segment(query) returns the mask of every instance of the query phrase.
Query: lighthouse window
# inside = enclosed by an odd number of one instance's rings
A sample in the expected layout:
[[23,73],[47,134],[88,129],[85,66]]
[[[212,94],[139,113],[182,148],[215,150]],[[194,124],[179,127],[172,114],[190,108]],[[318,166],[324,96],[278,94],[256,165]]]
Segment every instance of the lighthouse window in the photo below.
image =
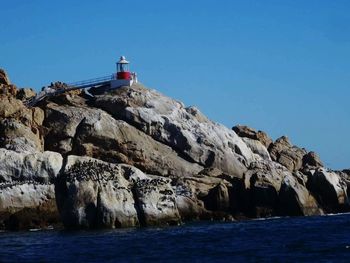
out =
[[124,72],[128,71],[128,65],[126,64],[118,64],[119,68],[118,67],[119,72]]

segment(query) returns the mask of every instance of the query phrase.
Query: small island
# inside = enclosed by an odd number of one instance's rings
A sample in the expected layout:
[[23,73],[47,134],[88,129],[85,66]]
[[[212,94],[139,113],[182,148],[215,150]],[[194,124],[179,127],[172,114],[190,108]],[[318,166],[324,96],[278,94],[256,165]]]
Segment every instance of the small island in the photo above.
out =
[[[194,220],[217,220],[230,221],[279,216],[307,216],[331,213],[342,213],[350,211],[350,170],[335,171],[325,167],[316,153],[294,145],[285,135],[274,141],[264,132],[240,125],[235,126],[231,129],[210,120],[195,107],[187,107],[182,103],[145,87],[136,81],[130,81],[112,89],[105,86],[63,90],[74,86],[59,82],[50,84],[53,96],[39,96],[31,89],[20,89],[11,83],[5,71],[0,70],[0,90],[1,94],[0,115],[0,229],[10,230],[59,227],[74,229],[116,228],[146,226],[175,225]],[[116,77],[131,78],[136,76],[124,72]]]

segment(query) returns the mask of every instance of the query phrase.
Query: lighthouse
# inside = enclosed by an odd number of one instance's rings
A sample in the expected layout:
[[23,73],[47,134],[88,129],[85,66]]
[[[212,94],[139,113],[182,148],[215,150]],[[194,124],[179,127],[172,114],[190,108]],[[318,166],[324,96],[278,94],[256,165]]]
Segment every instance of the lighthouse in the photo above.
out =
[[126,60],[125,56],[121,56],[119,60],[116,64],[116,73],[111,81],[110,85],[110,89],[114,89],[118,88],[122,86],[130,86],[134,83],[137,83],[137,77],[135,72],[130,72],[130,68],[129,70],[130,65],[129,61]]

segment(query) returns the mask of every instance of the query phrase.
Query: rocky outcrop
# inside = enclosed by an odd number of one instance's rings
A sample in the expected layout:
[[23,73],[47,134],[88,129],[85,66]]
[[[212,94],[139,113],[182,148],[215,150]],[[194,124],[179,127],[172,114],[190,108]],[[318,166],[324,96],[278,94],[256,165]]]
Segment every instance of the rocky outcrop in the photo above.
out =
[[332,213],[350,211],[350,205],[347,192],[347,185],[346,181],[335,172],[331,171],[328,171],[324,168],[319,168],[315,170],[310,172],[309,171],[307,185],[309,190],[313,193],[317,200],[327,213]]
[[10,96],[1,96],[0,111],[0,147],[21,152],[28,152],[43,151],[43,142],[42,133],[40,128],[44,118],[42,109],[35,107],[31,109],[28,108],[23,105],[22,101]]
[[168,179],[144,174],[139,170],[131,166],[107,163],[93,158],[73,156],[69,156],[63,172],[59,177],[56,183],[56,193],[57,203],[64,225],[69,228],[81,227],[85,228],[108,227],[114,228],[136,226],[140,224],[144,226],[174,223],[178,223],[180,220],[179,214],[175,204],[175,196]]
[[135,226],[139,224],[135,205],[132,192],[128,182],[123,176],[124,171],[119,166],[106,163],[98,160],[85,157],[69,156],[63,171],[58,178],[55,184],[57,205],[60,212],[63,224],[68,228],[72,228],[83,227],[87,228],[106,227],[124,227]]
[[132,186],[135,198],[135,202],[139,213],[139,220],[141,224],[146,226],[157,225],[174,225],[179,224],[181,220],[179,212],[176,205],[175,193],[171,185],[171,179],[155,176],[147,175],[137,172],[129,175],[129,180],[133,181],[133,186]]
[[0,135],[1,137],[0,142],[0,146],[9,150],[13,150],[19,152],[29,152],[42,151],[43,147],[41,137],[39,130],[34,128],[32,129],[21,122],[17,121],[13,119],[5,119],[0,121]]
[[[317,154],[295,146],[284,136],[273,142],[267,134],[241,125],[229,129],[210,120],[194,107],[186,107],[181,103],[139,84],[104,93],[101,88],[90,90],[96,96],[80,91],[73,91],[43,100],[35,107],[27,108],[23,102],[36,94],[31,89],[20,89],[9,83],[7,75],[0,71],[0,229],[11,229],[44,227],[58,223],[58,215],[66,228],[112,228],[159,225],[173,225],[188,220],[234,220],[240,218],[251,218],[275,216],[306,216],[349,211],[350,171],[333,171],[325,169]],[[57,82],[50,85],[52,89],[66,87],[65,83]]]
[[318,155],[314,152],[307,152],[304,148],[300,148],[292,144],[286,136],[281,136],[283,137],[278,138],[275,142],[270,145],[269,150],[272,160],[277,162],[285,166],[289,170],[293,172],[301,170],[305,173],[311,169],[314,169],[320,167],[324,167]]
[[264,161],[260,162],[252,163],[248,171],[245,175],[244,180],[244,187],[245,185],[247,203],[244,208],[248,214],[254,217],[259,217],[274,216],[276,215],[278,200],[278,194],[280,190],[282,181],[287,174],[287,173],[281,166]]
[[281,215],[286,216],[306,216],[323,214],[323,211],[313,196],[306,187],[307,177],[301,173],[292,173],[283,166],[276,163],[263,161],[252,164],[245,177],[244,184],[246,191],[244,198],[246,199],[242,210],[254,217],[261,217]]
[[243,138],[247,138],[258,141],[262,144],[267,148],[271,145],[273,141],[272,140],[265,132],[258,130],[260,131],[257,131],[247,126],[241,125],[237,125],[232,128],[237,134],[239,136]]
[[8,76],[6,72],[4,72],[6,71],[0,68],[0,84],[6,85],[10,85],[11,84]]
[[307,152],[305,149],[292,145],[288,138],[285,136],[280,137],[274,143],[272,140],[265,132],[261,131],[257,131],[247,126],[237,125],[232,128],[243,140],[252,151],[255,154],[259,155],[262,159],[267,160],[272,160],[279,163],[284,166],[289,170],[293,172],[301,170],[307,171],[310,169],[318,167],[324,167],[318,155],[314,152]]
[[270,145],[269,149],[270,155],[272,159],[273,160],[281,164],[291,171],[297,171],[301,169],[303,164],[303,158],[307,153],[305,149],[302,149],[292,145],[288,138],[285,136],[280,137],[282,138],[277,139],[274,143]]
[[16,96],[18,91],[16,86],[10,83],[9,77],[8,76],[6,72],[2,69],[0,69],[0,96]]
[[24,108],[24,106],[22,102],[18,100],[13,97],[3,96],[3,94],[0,98],[1,98],[0,111],[0,117],[2,118],[6,118],[10,117]]
[[183,104],[158,93],[153,90],[149,90],[139,85],[135,85],[131,87],[124,87],[117,90],[111,94],[104,94],[96,98],[93,105],[102,109],[110,113],[115,119],[121,119],[134,126],[154,139],[169,146],[185,158],[202,166],[209,167],[215,167],[227,173],[236,175],[241,178],[250,162],[254,161],[254,156],[249,148],[235,132],[219,124],[213,122],[208,119],[194,107],[185,108]]
[[226,180],[218,177],[213,177],[202,174],[196,176],[185,178],[178,178],[172,182],[175,186],[176,192],[176,202],[181,216],[184,220],[195,219],[230,219],[231,212],[233,212],[231,205],[232,205],[231,198],[232,184]]
[[154,140],[150,137],[124,121],[116,120],[102,110],[78,108],[73,106],[68,107],[66,106],[62,107],[57,105],[48,105],[46,109],[46,120],[45,124],[49,131],[45,141],[45,148],[67,154],[84,155],[100,159],[108,162],[117,163],[126,163],[137,167],[148,173],[166,176],[186,176],[197,173],[203,168],[198,165],[191,163],[181,157],[173,150],[169,147]]
[[251,150],[254,154],[256,154],[265,160],[271,160],[270,154],[269,153],[266,147],[258,140],[256,140],[248,138],[244,137],[246,138],[242,138],[242,139]]
[[288,176],[285,176],[282,182],[279,194],[279,206],[278,210],[280,215],[295,216],[301,216],[322,215],[323,211],[320,207],[313,195],[310,193],[306,187],[306,179],[304,174],[298,173],[293,174],[289,174]]
[[317,153],[310,151],[312,152],[309,152],[303,156],[303,167],[306,168],[312,168],[310,167],[316,168],[323,167],[323,164],[320,158],[317,154]]

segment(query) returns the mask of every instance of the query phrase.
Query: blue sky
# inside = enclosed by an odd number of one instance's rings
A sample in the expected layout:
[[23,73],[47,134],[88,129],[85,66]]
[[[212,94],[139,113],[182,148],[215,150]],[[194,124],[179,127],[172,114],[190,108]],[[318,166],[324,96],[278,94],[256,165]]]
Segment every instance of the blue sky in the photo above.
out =
[[140,80],[147,86],[182,101],[187,105],[195,105],[213,120],[231,127],[236,124],[243,124],[266,131],[273,139],[286,134],[294,144],[316,151],[327,166],[335,169],[350,168],[350,142],[348,137],[350,129],[350,1],[304,0],[228,1],[186,1],[182,0],[172,1],[133,0],[129,1],[71,1],[14,0],[1,2],[0,53],[0,66],[6,69],[14,83],[21,87],[31,87],[37,89],[56,80],[71,82],[107,75],[114,71],[116,59],[123,53],[132,63],[132,69],[137,72]]

